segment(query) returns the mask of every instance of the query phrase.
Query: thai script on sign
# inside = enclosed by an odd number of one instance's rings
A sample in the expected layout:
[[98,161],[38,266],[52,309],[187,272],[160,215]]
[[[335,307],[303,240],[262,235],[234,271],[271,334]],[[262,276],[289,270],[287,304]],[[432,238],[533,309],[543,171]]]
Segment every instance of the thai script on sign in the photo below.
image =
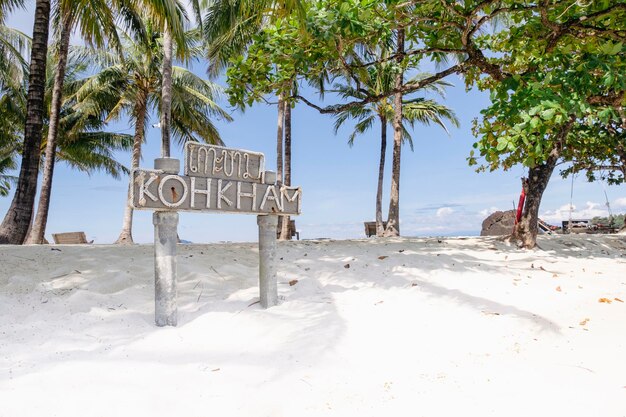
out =
[[203,144],[196,142],[187,142],[185,149],[185,165],[184,174],[190,176],[218,178],[259,183],[263,182],[264,162],[264,155],[260,153],[222,147],[213,145]]

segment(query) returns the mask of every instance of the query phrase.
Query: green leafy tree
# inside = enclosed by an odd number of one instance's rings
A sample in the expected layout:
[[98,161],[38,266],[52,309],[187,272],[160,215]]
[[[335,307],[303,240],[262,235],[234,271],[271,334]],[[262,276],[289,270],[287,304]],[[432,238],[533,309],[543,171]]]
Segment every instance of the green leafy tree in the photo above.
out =
[[[616,139],[620,135],[611,134],[608,127],[622,122],[618,109],[623,105],[625,88],[623,43],[613,41],[614,29],[624,27],[623,20],[615,20],[616,16],[624,16],[623,9],[594,5],[565,7],[563,3],[555,9],[541,9],[539,14],[520,27],[513,27],[490,38],[492,49],[502,54],[502,67],[515,72],[500,79],[491,76],[479,82],[479,86],[491,90],[492,105],[483,111],[483,121],[474,129],[480,140],[474,145],[485,161],[484,168],[492,170],[499,168],[508,169],[517,164],[528,166],[528,176],[524,183],[527,196],[522,218],[516,227],[512,237],[524,247],[530,248],[536,245],[538,211],[543,193],[554,170],[558,163],[579,160],[608,147],[601,145],[603,141]],[[573,27],[583,20],[594,26],[594,34],[584,28],[563,32],[564,27]],[[470,164],[477,160],[471,154]]]

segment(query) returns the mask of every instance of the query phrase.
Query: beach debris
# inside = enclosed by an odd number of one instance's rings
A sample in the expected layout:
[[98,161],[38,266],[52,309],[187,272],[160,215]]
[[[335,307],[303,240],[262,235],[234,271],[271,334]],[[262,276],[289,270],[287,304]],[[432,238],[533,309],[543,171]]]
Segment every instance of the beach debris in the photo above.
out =
[[591,320],[588,318],[586,318],[580,322],[579,323],[580,326],[584,326]]
[[349,269],[350,268],[350,264],[348,264],[350,263],[346,264],[345,263],[344,268]]
[[379,260],[383,260],[389,257],[387,256],[379,256],[378,258]]
[[612,300],[604,297],[601,298],[597,301],[601,303],[605,303],[609,304],[612,303]]
[[60,251],[58,252],[63,251],[61,249],[57,248],[51,248],[51,251]]
[[406,249],[402,249],[397,252],[402,253],[405,251],[405,250]]
[[293,286],[298,283],[298,280],[297,279],[293,279],[288,282],[290,286]]
[[556,291],[561,292],[562,290],[560,286],[557,286],[556,289]]
[[614,300],[622,303],[625,302],[619,298],[615,297]]

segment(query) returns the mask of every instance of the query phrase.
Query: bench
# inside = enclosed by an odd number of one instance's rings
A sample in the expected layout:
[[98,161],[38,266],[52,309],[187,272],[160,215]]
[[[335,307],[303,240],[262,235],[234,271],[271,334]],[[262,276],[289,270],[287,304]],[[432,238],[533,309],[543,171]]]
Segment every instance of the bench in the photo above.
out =
[[[299,233],[296,229],[295,220],[290,220],[289,222],[288,235],[289,239],[296,237],[298,241],[300,239],[299,234]],[[280,221],[277,230],[277,238],[280,238],[281,230],[281,224]]]
[[[376,222],[374,221],[372,222],[364,222],[365,232],[366,237],[376,236]],[[387,222],[383,222],[383,227],[386,228],[387,224]]]
[[55,244],[86,244],[93,243],[93,241],[87,241],[85,233],[81,231],[82,232],[74,232],[60,233],[52,234]]

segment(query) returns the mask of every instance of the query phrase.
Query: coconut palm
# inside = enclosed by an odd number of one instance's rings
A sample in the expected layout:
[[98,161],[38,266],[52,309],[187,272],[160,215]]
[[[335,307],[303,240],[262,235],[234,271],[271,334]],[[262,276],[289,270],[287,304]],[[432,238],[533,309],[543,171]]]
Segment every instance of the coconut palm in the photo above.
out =
[[[336,114],[334,127],[335,133],[350,119],[357,120],[354,129],[348,138],[348,144],[352,147],[357,136],[365,133],[371,129],[377,121],[380,122],[381,134],[379,167],[376,200],[376,234],[380,237],[385,233],[382,211],[382,198],[387,142],[387,128],[394,116],[395,112],[393,101],[393,97],[388,97],[361,107],[354,107]],[[408,142],[413,150],[413,144],[411,135],[406,125],[413,129],[416,123],[427,124],[434,123],[440,126],[447,132],[444,120],[450,121],[453,125],[458,126],[458,120],[452,110],[434,100],[422,98],[415,98],[402,103],[402,142]],[[361,99],[373,95],[381,95],[393,89],[397,71],[392,63],[385,63],[375,66],[371,66],[360,72],[360,83],[358,87],[351,84],[335,84],[334,90],[344,98]],[[427,90],[443,95],[445,87],[450,85],[443,80],[428,86]],[[415,81],[424,75],[418,75],[411,81]]]
[[[32,217],[33,207],[36,193],[40,154],[41,134],[43,123],[46,65],[48,41],[48,31],[50,15],[50,0],[36,0],[30,64],[24,135],[20,171],[15,195],[0,227],[0,243],[21,244],[26,236]],[[13,1],[0,3],[0,9],[5,10],[1,5],[16,3]]]
[[[23,56],[27,53],[30,46],[30,38],[18,31],[0,24],[0,196],[7,196],[11,186],[17,182],[17,178],[7,173],[17,168],[18,152],[22,138],[25,114],[26,96],[24,92],[25,77],[28,72],[28,66]],[[3,11],[0,7],[0,17]]]
[[[51,189],[50,184],[52,180],[57,144],[60,113],[64,79],[69,47],[70,35],[76,28],[85,41],[95,47],[103,47],[105,40],[109,40],[109,45],[119,51],[121,47],[115,23],[118,18],[128,27],[140,35],[144,33],[141,18],[137,15],[142,11],[137,9],[138,4],[122,0],[110,1],[74,0],[63,0],[56,3],[53,13],[53,24],[57,38],[55,75],[52,93],[52,100],[43,174],[42,189],[46,191],[41,193],[37,213],[27,243],[43,243],[50,198],[47,191]],[[145,12],[155,19],[160,19],[166,22],[169,18],[170,9],[178,12],[171,18],[179,18],[178,5],[174,0],[163,2],[148,1],[140,5],[145,8]],[[176,27],[182,26],[178,23]]]
[[[146,27],[147,38],[134,38],[127,34],[122,34],[124,49],[124,60],[120,61],[114,54],[102,54],[96,59],[103,67],[93,76],[77,91],[78,107],[83,111],[97,115],[106,115],[106,120],[116,120],[127,114],[135,128],[134,134],[131,169],[138,168],[141,155],[141,147],[145,137],[145,127],[152,112],[158,112],[161,105],[161,89],[163,50],[161,46],[161,34],[155,25],[148,23]],[[176,66],[172,67],[172,136],[181,145],[188,140],[198,140],[215,144],[222,144],[220,136],[211,119],[215,117],[230,121],[231,117],[215,103],[214,98],[221,92],[217,86],[199,77],[183,67]],[[132,243],[132,222],[133,210],[127,201],[122,230],[116,243]],[[186,33],[187,50],[193,53],[198,53],[199,31],[193,30]]]
[[[51,4],[50,0],[37,0],[35,6],[35,22],[33,32],[33,46],[31,50],[30,73],[28,92],[27,116],[24,134],[24,142],[20,172],[17,189],[11,205],[0,227],[0,243],[8,243],[19,244],[23,242],[32,218],[33,206],[37,185],[42,128],[44,111],[43,107],[47,49]],[[66,9],[76,13],[87,13],[91,10],[106,13],[107,7],[112,10],[118,10],[120,5],[124,5],[125,10],[121,15],[120,20],[128,19],[132,13],[128,13],[128,9],[134,9],[146,16],[146,15],[171,22],[173,31],[178,34],[182,33],[182,25],[174,20],[180,5],[174,0],[141,0],[137,1],[115,0],[101,2],[105,7],[98,7],[91,1],[81,4],[79,0],[69,2],[59,2],[59,4],[70,4]],[[5,0],[0,3],[0,17],[6,15],[5,11],[17,5],[22,4],[21,0]],[[90,30],[96,29],[99,24],[92,21]],[[70,22],[66,15],[61,15],[64,22]]]
[[[60,114],[59,139],[57,145],[58,159],[79,170],[90,173],[96,170],[102,170],[117,178],[128,170],[113,158],[113,152],[120,150],[128,150],[132,145],[132,136],[101,131],[104,127],[104,121],[93,116],[78,112],[72,108],[73,100],[65,98]],[[15,168],[19,147],[22,141],[22,127],[24,122],[26,102],[20,89],[16,94],[11,94],[11,90],[5,90],[0,98],[0,183],[2,183],[0,194],[4,193],[13,178],[5,174],[6,170]],[[87,68],[83,61],[70,58],[66,75],[65,96],[69,96],[84,82],[79,77]],[[46,108],[51,108],[52,87],[54,83],[54,63],[53,54],[49,54],[47,91],[45,98]],[[49,116],[44,118],[43,134],[47,136]],[[44,188],[52,183],[43,183],[42,194],[51,194]],[[42,150],[48,144],[44,140]],[[42,153],[42,164],[46,161]]]
[[131,142],[131,136],[103,132],[104,120],[71,108],[75,103],[74,92],[86,81],[81,77],[88,68],[86,56],[80,53],[71,54],[67,59],[67,66],[64,70],[63,92],[59,93],[58,66],[59,57],[57,53],[50,53],[47,75],[48,79],[46,91],[46,107],[50,116],[45,118],[43,133],[47,139],[42,142],[44,172],[37,215],[25,243],[45,243],[44,236],[47,222],[52,185],[53,171],[57,158],[70,164],[74,168],[87,172],[101,169],[117,178],[121,172],[127,172],[112,156],[112,151],[129,149]]
[[12,185],[16,184],[17,178],[8,173],[12,171],[17,167],[18,155],[22,140],[25,113],[26,97],[21,87],[9,79],[7,83],[0,81],[0,196],[7,196]]

